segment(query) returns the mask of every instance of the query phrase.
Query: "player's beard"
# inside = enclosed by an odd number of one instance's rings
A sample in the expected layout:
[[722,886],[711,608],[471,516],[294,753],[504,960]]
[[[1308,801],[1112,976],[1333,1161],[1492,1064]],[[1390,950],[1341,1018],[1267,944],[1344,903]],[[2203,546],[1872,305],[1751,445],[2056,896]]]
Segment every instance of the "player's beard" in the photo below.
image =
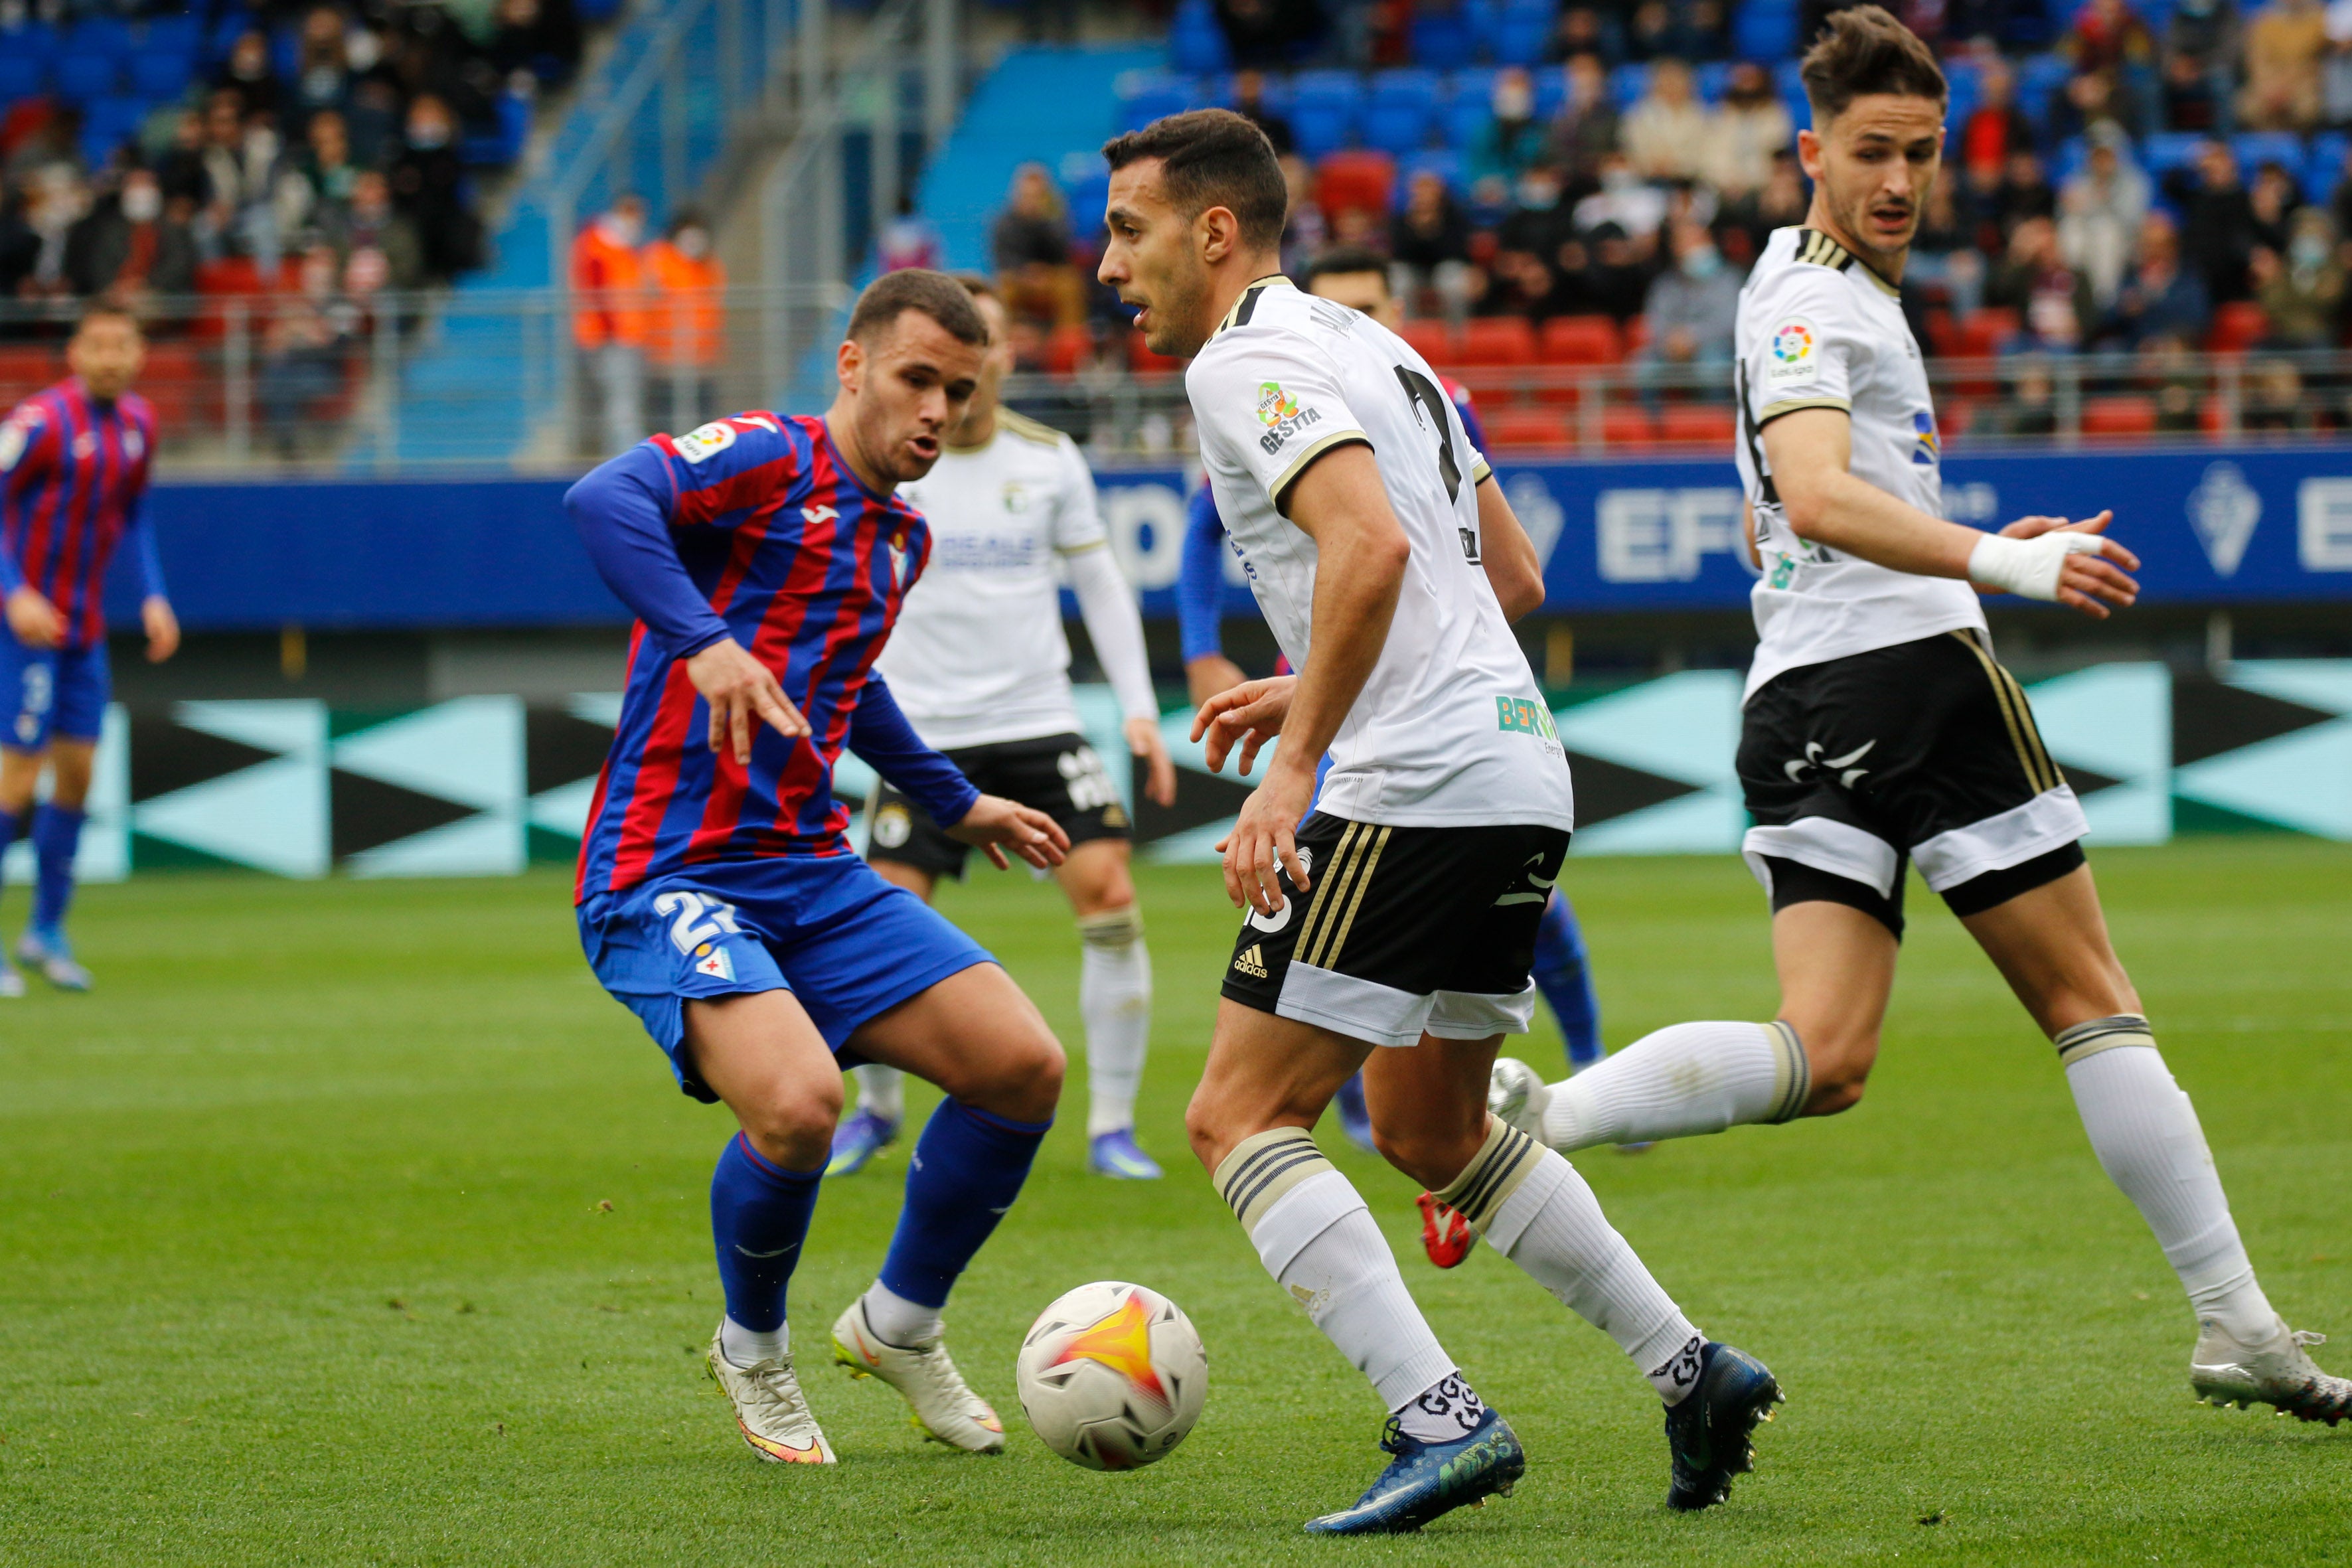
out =
[[1831,203],[1833,214],[1860,259],[1884,279],[1895,279],[1901,276],[1910,246],[1916,234],[1920,215],[1918,204],[1915,201],[1910,211],[1911,222],[1899,246],[1890,250],[1874,244],[1874,230],[1870,224],[1872,208],[1878,203],[1874,188],[1852,204]]
[[1160,297],[1150,308],[1150,323],[1146,334],[1146,346],[1156,354],[1186,359],[1195,354],[1210,334],[1211,323],[1203,320],[1211,285],[1207,270],[1187,257],[1188,265],[1172,269],[1165,280]]
[[878,405],[860,405],[855,424],[857,440],[872,462],[895,484],[911,482],[926,476],[938,460],[936,451],[931,460],[922,460],[909,448],[908,442],[919,431],[914,426],[899,426],[895,412]]

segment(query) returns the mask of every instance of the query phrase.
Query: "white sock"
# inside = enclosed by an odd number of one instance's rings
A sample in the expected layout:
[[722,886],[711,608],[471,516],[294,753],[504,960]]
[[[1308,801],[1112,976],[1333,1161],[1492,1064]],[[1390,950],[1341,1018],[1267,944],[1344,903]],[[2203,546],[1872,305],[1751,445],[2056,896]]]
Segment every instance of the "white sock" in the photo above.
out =
[[1148,1051],[1151,1005],[1151,971],[1138,910],[1132,905],[1077,920],[1083,945],[1079,1001],[1085,1028],[1090,1100],[1088,1138],[1131,1128]]
[[898,1069],[877,1064],[866,1064],[854,1069],[858,1084],[858,1106],[896,1125],[904,1122],[903,1075]]
[[1456,1370],[1408,1292],[1391,1251],[1361,1197],[1301,1129],[1284,1128],[1255,1135],[1238,1145],[1217,1168],[1213,1180],[1256,1247],[1265,1268],[1355,1367],[1371,1382],[1386,1408],[1397,1413]]
[[1703,1337],[1660,1287],[1622,1236],[1610,1226],[1590,1187],[1566,1159],[1498,1120],[1491,1122],[1486,1143],[1453,1184],[1435,1195],[1457,1211],[1496,1248],[1571,1310],[1614,1339],[1669,1405],[1679,1403],[1696,1381]]
[[2061,1032],[2055,1042],[2083,1122],[2103,1169],[2139,1210],[2182,1282],[2200,1322],[2216,1321],[2243,1342],[2261,1342],[2273,1331],[2275,1313],[2258,1284],[2231,1215],[2193,1106],[2168,1071],[2144,1017],[2124,1015],[2084,1023]]
[[937,1338],[941,1329],[943,1310],[913,1302],[895,1293],[877,1279],[861,1298],[867,1324],[885,1343],[902,1349],[915,1348]]
[[1423,1442],[1456,1442],[1475,1429],[1484,1417],[1486,1407],[1476,1394],[1456,1372],[1438,1380],[1395,1411],[1402,1433]]
[[723,1320],[720,1336],[721,1352],[737,1368],[747,1368],[763,1358],[782,1359],[789,1352],[790,1336],[788,1321],[781,1323],[773,1332],[761,1332],[746,1328],[730,1317]]
[[1555,1086],[1544,1119],[1543,1142],[1562,1152],[1601,1144],[1637,1142],[1718,1132],[1732,1125],[1788,1121],[1801,1111],[1811,1093],[1810,1068],[1796,1032],[1783,1021],[1766,1025],[1738,1022],[1694,1022],[1659,1029]]

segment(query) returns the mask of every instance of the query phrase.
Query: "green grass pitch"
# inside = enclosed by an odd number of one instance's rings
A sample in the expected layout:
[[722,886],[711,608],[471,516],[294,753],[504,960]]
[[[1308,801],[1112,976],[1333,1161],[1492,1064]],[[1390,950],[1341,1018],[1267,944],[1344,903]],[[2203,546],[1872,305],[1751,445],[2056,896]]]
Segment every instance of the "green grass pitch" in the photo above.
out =
[[[950,1304],[950,1344],[1013,1428],[1007,1455],[981,1459],[919,1443],[894,1394],[824,1366],[826,1325],[879,1262],[905,1152],[828,1190],[793,1296],[803,1368],[842,1464],[824,1474],[755,1464],[698,1369],[718,1308],[704,1205],[724,1115],[677,1096],[656,1053],[582,967],[562,880],[296,884],[192,874],[89,891],[79,929],[101,989],[0,1007],[0,1563],[2352,1563],[2352,1433],[2195,1405],[2184,1381],[2192,1326],[2158,1248],[2090,1157],[2053,1054],[1924,889],[1871,1098],[1844,1117],[1579,1160],[1616,1221],[1700,1324],[1771,1363],[1791,1396],[1727,1508],[1670,1517],[1656,1402],[1612,1347],[1489,1252],[1444,1275],[1420,1258],[1408,1184],[1325,1129],[1325,1144],[1375,1205],[1441,1337],[1526,1440],[1531,1468],[1516,1496],[1395,1542],[1310,1542],[1298,1522],[1352,1499],[1374,1472],[1380,1412],[1361,1382],[1271,1284],[1181,1145],[1181,1110],[1199,1067],[1234,920],[1211,869],[1142,874],[1160,1000],[1143,1135],[1172,1173],[1159,1185],[1113,1185],[1084,1173],[1080,1078],[1027,1194]],[[2352,847],[2238,838],[2096,857],[2112,921],[2178,1076],[2193,1093],[2268,1290],[2296,1324],[2339,1331],[2325,1360],[2352,1367]],[[1207,1414],[1186,1447],[1148,1472],[1097,1476],[1053,1458],[1021,1424],[1012,1377],[1018,1335],[1049,1298],[1091,1278],[1133,1278],[1171,1293],[1201,1326],[1213,1366]],[[1773,1001],[1760,898],[1734,858],[1578,860],[1566,879],[1590,931],[1612,1045],[1678,1018],[1765,1016]],[[945,905],[1002,954],[1076,1054],[1076,942],[1054,889],[982,870]],[[1527,1053],[1559,1064],[1548,1020]]]

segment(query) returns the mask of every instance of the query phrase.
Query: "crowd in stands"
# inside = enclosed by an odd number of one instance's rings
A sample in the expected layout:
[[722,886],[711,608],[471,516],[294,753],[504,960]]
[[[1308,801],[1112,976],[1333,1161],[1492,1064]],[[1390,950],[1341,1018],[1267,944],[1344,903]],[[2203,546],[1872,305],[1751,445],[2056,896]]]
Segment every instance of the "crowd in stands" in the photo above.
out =
[[[1171,38],[1179,73],[1124,84],[1126,123],[1211,101],[1255,119],[1283,157],[1295,194],[1285,261],[1296,267],[1329,244],[1371,247],[1386,255],[1432,358],[1493,364],[1627,359],[1641,366],[1715,366],[1728,360],[1738,287],[1771,230],[1803,221],[1810,191],[1793,153],[1796,129],[1809,122],[1795,58],[1833,0],[1389,0],[1326,8],[1310,0],[1183,0]],[[2205,417],[2165,371],[2200,349],[2330,349],[2345,342],[2352,228],[2352,0],[1893,0],[1896,12],[1938,50],[1953,89],[1945,161],[1904,280],[1905,305],[1923,346],[1943,356],[2141,354],[2159,424]],[[1097,342],[1124,343],[1117,304],[1089,281],[1099,184],[1063,189],[1039,167],[1024,172],[996,232],[996,264],[1030,325],[1024,353],[1036,368],[1069,369]],[[2021,431],[2050,418],[2046,374],[2016,376]],[[2265,364],[2247,394],[2248,421],[2298,373]]]
[[568,274],[573,295],[572,335],[596,393],[596,417],[577,432],[584,449],[610,454],[635,444],[646,429],[666,422],[672,430],[688,430],[719,404],[716,380],[726,353],[725,310],[726,269],[715,254],[709,225],[691,208],[675,214],[661,237],[646,242],[645,202],[626,194],[583,227],[572,242]]

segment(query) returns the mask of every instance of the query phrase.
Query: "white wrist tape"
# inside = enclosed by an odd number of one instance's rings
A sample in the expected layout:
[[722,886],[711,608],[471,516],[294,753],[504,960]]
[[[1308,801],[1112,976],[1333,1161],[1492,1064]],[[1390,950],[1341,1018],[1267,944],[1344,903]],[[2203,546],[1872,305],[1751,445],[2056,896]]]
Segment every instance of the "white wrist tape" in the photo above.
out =
[[2028,540],[1992,534],[1983,535],[1973,547],[1969,565],[1969,579],[1979,585],[2043,602],[2055,601],[2064,560],[2068,555],[2098,553],[2102,548],[2099,536],[2080,532],[2049,532]]

